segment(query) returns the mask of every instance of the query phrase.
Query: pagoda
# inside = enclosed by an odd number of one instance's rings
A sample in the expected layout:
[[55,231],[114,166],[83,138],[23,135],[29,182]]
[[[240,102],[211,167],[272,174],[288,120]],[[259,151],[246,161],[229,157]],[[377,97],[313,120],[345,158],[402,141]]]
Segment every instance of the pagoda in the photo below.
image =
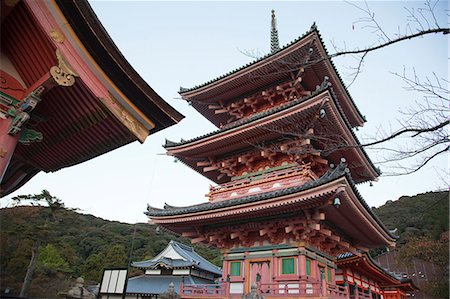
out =
[[94,13],[87,0],[58,0],[54,1],[16,0],[1,1],[0,95],[0,196],[4,196],[18,189],[39,172],[52,172],[86,161],[134,141],[144,142],[148,135],[178,123],[183,117],[154,91],[131,66],[114,43]]
[[[353,131],[364,124],[365,120],[349,94],[328,55],[315,24],[301,37],[281,49],[277,44],[274,15],[272,13],[272,52],[264,57],[209,82],[189,89],[181,88],[180,93],[196,110],[218,127],[217,131],[192,139],[179,142],[165,141],[166,152],[217,184],[209,189],[208,202],[185,207],[164,206],[163,210],[149,206],[146,213],[153,223],[171,232],[190,238],[193,243],[202,242],[220,248],[224,254],[221,297],[262,296],[266,298],[349,298],[348,285],[339,285],[336,276],[337,267],[336,256],[348,252],[359,257],[370,248],[395,245],[395,237],[374,214],[356,189],[356,184],[377,180],[379,172],[369,159]],[[182,293],[183,298],[197,298],[192,294]]]

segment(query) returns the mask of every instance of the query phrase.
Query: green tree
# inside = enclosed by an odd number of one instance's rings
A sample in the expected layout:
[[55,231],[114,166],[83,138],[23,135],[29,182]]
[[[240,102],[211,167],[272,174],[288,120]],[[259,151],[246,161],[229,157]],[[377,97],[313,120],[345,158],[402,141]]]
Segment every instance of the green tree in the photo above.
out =
[[82,274],[84,278],[88,281],[96,282],[100,282],[100,281],[104,267],[104,258],[99,254],[91,254],[87,259],[84,264],[82,268]]
[[34,272],[36,267],[39,254],[39,249],[44,239],[48,238],[48,235],[51,230],[49,228],[49,223],[54,220],[55,212],[61,209],[65,209],[64,205],[60,199],[51,195],[50,192],[44,189],[40,194],[35,194],[21,195],[11,198],[18,204],[24,201],[29,201],[33,204],[41,205],[43,203],[47,205],[50,209],[50,213],[46,215],[45,224],[33,233],[32,239],[34,240],[34,244],[32,248],[32,253],[31,257],[20,293],[20,296],[26,297],[28,293],[29,288],[31,284]]
[[127,267],[128,265],[127,256],[125,248],[123,245],[116,244],[109,248],[105,256],[105,267]]
[[45,271],[64,272],[73,272],[66,260],[64,260],[56,248],[52,244],[48,244],[45,246],[40,248],[39,252],[38,265],[37,264],[38,269]]

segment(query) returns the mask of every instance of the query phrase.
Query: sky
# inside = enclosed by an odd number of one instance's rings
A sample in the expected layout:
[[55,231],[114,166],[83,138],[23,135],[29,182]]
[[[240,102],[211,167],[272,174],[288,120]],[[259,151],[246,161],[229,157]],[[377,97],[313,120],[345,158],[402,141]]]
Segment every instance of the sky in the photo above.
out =
[[[148,221],[144,213],[148,204],[161,208],[165,202],[175,206],[186,206],[207,201],[206,194],[213,183],[188,167],[166,155],[162,146],[166,138],[173,141],[192,138],[217,129],[179,97],[179,87],[193,87],[233,70],[254,60],[248,53],[263,55],[270,51],[270,32],[271,10],[276,12],[280,44],[285,45],[305,33],[315,21],[330,54],[335,52],[334,45],[351,49],[373,45],[378,42],[377,35],[358,21],[366,15],[351,4],[339,1],[306,1],[248,2],[230,1],[226,2],[204,1],[197,2],[151,1],[89,1],[97,16],[127,60],[157,93],[186,117],[180,123],[148,137],[144,144],[135,142],[84,163],[52,173],[40,173],[17,191],[1,200],[1,207],[10,206],[12,197],[21,194],[34,194],[46,189],[59,198],[68,206],[105,219],[131,223]],[[399,127],[398,121],[407,107],[422,99],[420,94],[406,91],[404,83],[391,73],[405,70],[410,73],[415,69],[418,74],[429,75],[435,72],[439,78],[448,78],[448,37],[436,35],[408,41],[371,53],[366,57],[362,72],[348,89],[358,107],[368,122],[356,132],[361,141],[374,136],[379,129],[394,130]],[[447,177],[444,171],[449,169],[448,153],[438,157],[421,170],[411,175],[381,178],[371,186],[367,183],[358,185],[358,189],[370,206],[379,206],[390,200],[395,200],[404,195],[413,195],[442,188]],[[387,33],[404,32],[408,13],[405,8],[422,7],[423,2],[387,1],[367,2]],[[352,80],[350,66],[357,66],[353,57],[340,57],[333,60],[344,82],[348,85]],[[437,21],[448,28],[446,12],[449,2],[441,1],[436,5]],[[366,150],[375,163],[380,158],[380,152]],[[355,3],[364,7],[364,1]]]

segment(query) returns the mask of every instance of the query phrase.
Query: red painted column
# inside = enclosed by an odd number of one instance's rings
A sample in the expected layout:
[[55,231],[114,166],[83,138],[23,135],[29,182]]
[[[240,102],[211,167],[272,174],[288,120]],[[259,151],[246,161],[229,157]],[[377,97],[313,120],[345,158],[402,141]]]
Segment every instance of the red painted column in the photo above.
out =
[[222,277],[222,278],[225,282],[227,279],[227,275],[230,274],[229,271],[229,263],[230,263],[229,261],[225,259],[228,255],[229,254],[224,254],[223,268]]
[[298,262],[299,275],[303,277],[302,278],[306,276],[306,256],[304,255],[299,255]]
[[5,172],[8,167],[16,146],[19,138],[17,134],[13,136],[8,134],[8,130],[12,122],[12,118],[8,118],[4,119],[0,119],[0,183],[2,182]]
[[313,259],[311,259],[311,277],[316,279],[319,280],[320,280],[320,274],[319,272],[317,260]]
[[[306,256],[302,254],[298,256],[298,275],[300,276],[299,283],[300,294],[306,294],[306,285],[305,281],[306,277]],[[303,250],[305,249],[303,248],[302,248]]]
[[272,257],[270,259],[270,263],[271,267],[270,272],[270,281],[268,282],[274,282],[273,279],[275,278],[276,274],[275,270],[276,268],[275,264],[277,259],[275,256],[278,250],[277,249],[273,249],[272,252]]

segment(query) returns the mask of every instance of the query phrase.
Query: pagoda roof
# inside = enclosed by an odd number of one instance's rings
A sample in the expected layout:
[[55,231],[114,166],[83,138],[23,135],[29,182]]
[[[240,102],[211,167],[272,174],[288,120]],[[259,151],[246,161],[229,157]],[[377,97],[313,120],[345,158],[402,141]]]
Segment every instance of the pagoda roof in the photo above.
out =
[[216,276],[221,276],[222,274],[221,268],[214,265],[198,254],[193,248],[175,241],[171,240],[165,249],[154,258],[146,261],[133,262],[130,266],[143,269],[155,269],[163,267],[172,269],[181,268],[194,268],[211,273]]
[[[335,225],[342,231],[347,231],[347,235],[358,234],[354,229],[362,228],[362,223],[358,227],[352,222],[356,220],[355,209],[363,214],[360,219],[368,219],[373,226],[372,233],[377,234],[374,238],[369,237],[370,233],[366,231],[354,238],[372,247],[382,245],[393,246],[395,237],[372,211],[358,191],[345,163],[340,163],[337,167],[328,171],[319,179],[307,182],[303,185],[237,198],[205,203],[184,207],[177,207],[169,206],[161,209],[148,206],[145,214],[151,218],[154,224],[160,225],[173,232],[177,233],[175,226],[181,225],[185,228],[187,222],[205,222],[214,217],[226,217],[229,221],[235,213],[234,217],[240,217],[245,214],[270,208],[276,214],[275,209],[287,205],[292,206],[295,200],[299,205],[311,206],[323,204],[332,194],[344,192],[342,188],[349,188],[347,192],[349,201],[347,205],[342,200],[339,211],[332,205],[327,205],[322,209],[329,215],[327,219],[333,222],[341,222],[346,225]],[[286,203],[274,203],[279,198],[286,199]],[[314,192],[322,186],[324,190]],[[305,193],[305,199],[300,195]]]
[[[282,65],[284,61],[289,61],[290,69],[294,63],[299,63],[299,59],[307,55],[306,47],[315,48],[318,54],[315,61],[313,61],[310,67],[316,71],[320,71],[324,72],[323,76],[330,76],[330,80],[335,87],[342,105],[347,116],[350,121],[351,126],[362,126],[365,121],[365,119],[355,104],[343,82],[327,51],[315,22],[309,31],[277,51],[266,55],[223,75],[199,85],[189,88],[180,87],[180,95],[186,100],[190,101],[192,106],[218,127],[222,123],[226,123],[226,117],[217,115],[206,106],[222,101],[224,102],[246,96],[255,91],[270,85],[276,84],[281,81],[286,80],[289,76],[287,72],[277,72],[277,63]],[[323,77],[317,79],[316,85],[323,81]]]
[[383,283],[382,286],[398,286],[403,288],[408,291],[418,290],[417,285],[416,287],[410,278],[404,278],[399,274],[391,272],[384,268],[372,258],[368,252],[365,252],[358,256],[350,252],[349,252],[336,256],[336,261],[337,265],[341,268],[351,265],[355,264],[358,272],[366,272],[378,278]]
[[[179,142],[174,142],[166,139],[164,147],[170,154],[176,157],[193,169],[217,183],[221,183],[225,182],[224,178],[218,180],[215,172],[204,173],[201,168],[196,165],[197,160],[201,154],[201,146],[205,156],[207,148],[207,155],[214,155],[216,151],[225,153],[233,150],[237,150],[236,140],[227,139],[226,143],[222,142],[226,134],[243,135],[235,138],[244,138],[247,142],[250,138],[250,134],[239,134],[239,130],[243,128],[247,128],[260,138],[273,138],[276,134],[270,134],[263,128],[261,124],[266,118],[273,117],[287,113],[296,108],[310,101],[317,101],[316,106],[323,105],[318,99],[325,96],[331,98],[337,110],[337,122],[341,118],[344,127],[354,141],[350,144],[361,144],[353,131],[346,116],[343,112],[339,102],[337,101],[334,89],[328,82],[324,81],[319,88],[310,95],[302,98],[297,99],[252,115],[248,118],[242,119],[224,126],[218,130],[187,140],[182,140]],[[352,151],[358,152],[362,160],[361,165],[367,165],[370,174],[359,175],[354,171],[354,178],[358,183],[363,181],[372,180],[379,176],[380,172],[371,161],[363,147],[357,146],[349,147],[341,150],[348,153]],[[337,164],[342,156],[337,157],[337,150],[335,156]],[[195,150],[190,150],[191,147],[197,149]]]
[[[162,99],[137,73],[120,52],[98,19],[87,1],[58,1],[20,1],[2,15],[2,59],[7,60],[23,82],[20,93],[26,98],[36,90],[44,86],[39,102],[31,113],[31,120],[24,126],[42,134],[42,141],[17,145],[0,186],[0,196],[4,196],[18,189],[40,171],[51,172],[81,163],[134,141],[144,142],[148,135],[179,122],[184,117]],[[65,86],[52,77],[51,68],[68,67],[75,82],[70,86]],[[4,95],[2,87],[2,97],[6,97],[10,94]],[[16,99],[19,103],[24,97]]]

